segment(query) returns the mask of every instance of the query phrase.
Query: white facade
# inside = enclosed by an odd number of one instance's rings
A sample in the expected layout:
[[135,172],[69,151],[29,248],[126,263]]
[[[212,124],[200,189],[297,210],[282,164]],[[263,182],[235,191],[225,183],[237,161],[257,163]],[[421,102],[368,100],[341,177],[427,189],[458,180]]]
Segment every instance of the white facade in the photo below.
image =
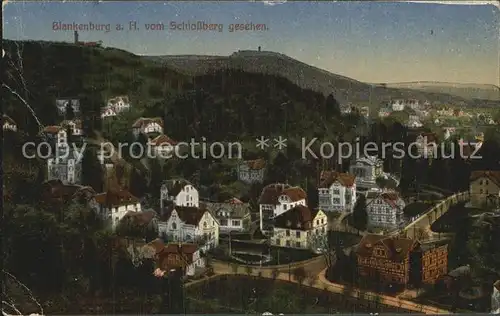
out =
[[356,201],[356,185],[355,183],[350,187],[342,185],[339,181],[335,181],[330,187],[326,188],[319,188],[319,203],[318,207],[322,210],[327,212],[336,211],[351,211]]
[[204,259],[204,258],[201,257],[199,249],[192,254],[192,263],[189,264],[186,268],[185,274],[189,276],[194,276],[197,268],[204,268],[206,263]]
[[403,111],[405,109],[406,105],[406,103],[402,100],[396,100],[391,103],[391,107],[393,111]]
[[115,110],[111,107],[106,107],[102,109],[101,114],[101,118],[104,118],[113,117],[117,116],[117,114]]
[[199,192],[193,185],[185,183],[187,184],[183,184],[180,190],[175,190],[173,193],[171,189],[170,193],[167,184],[163,184],[161,188],[160,195],[160,204],[163,209],[166,201],[174,202],[172,203],[177,206],[194,207],[199,207]]
[[260,227],[261,231],[267,231],[266,227],[265,227],[264,223],[267,219],[272,221],[273,218],[289,210],[298,205],[302,205],[306,206],[306,200],[302,199],[294,202],[291,201],[289,197],[285,195],[281,195],[278,200],[279,203],[277,205],[271,204],[259,204]]
[[128,97],[120,96],[108,100],[107,107],[114,109],[115,113],[119,113],[130,109],[131,106]]
[[367,205],[368,225],[372,227],[393,228],[397,228],[401,226],[404,222],[404,216],[403,211],[405,204],[403,200],[399,196],[395,197],[396,193],[382,193],[382,194],[370,201]]
[[141,212],[141,204],[139,202],[121,205],[114,205],[108,206],[104,204],[100,204],[99,211],[98,209],[98,214],[102,219],[111,223],[112,229],[115,229],[118,224],[123,217],[129,212]]
[[203,238],[207,241],[203,248],[206,249],[217,247],[219,242],[219,224],[215,218],[206,210],[200,220],[196,223],[187,223],[183,221],[176,210],[174,209],[166,221],[159,221],[158,224],[159,234],[161,238],[164,235],[171,236],[174,241],[189,242],[193,242],[199,239]]
[[6,120],[4,120],[3,123],[3,130],[6,131],[8,130],[16,132],[17,130],[17,125],[9,122]]

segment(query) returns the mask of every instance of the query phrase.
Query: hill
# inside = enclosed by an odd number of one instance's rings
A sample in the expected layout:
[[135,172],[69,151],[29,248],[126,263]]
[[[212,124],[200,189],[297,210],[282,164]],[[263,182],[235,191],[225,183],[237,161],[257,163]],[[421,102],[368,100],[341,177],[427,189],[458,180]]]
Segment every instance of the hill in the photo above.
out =
[[500,99],[500,87],[494,85],[482,84],[472,84],[450,83],[442,82],[420,81],[418,82],[386,83],[386,86],[390,88],[403,89],[411,89],[428,92],[443,93],[454,95],[470,100],[477,99],[499,101]]
[[143,58],[171,67],[177,71],[190,75],[201,75],[224,69],[236,69],[248,72],[276,75],[283,77],[302,88],[316,91],[326,95],[332,93],[342,103],[368,104],[377,105],[390,99],[403,98],[410,98],[447,103],[472,103],[471,100],[441,92],[423,91],[412,89],[386,87],[388,86],[364,83],[347,77],[341,76],[307,64],[280,53],[265,51],[240,51],[228,56],[202,56],[198,55],[152,56],[143,56]]

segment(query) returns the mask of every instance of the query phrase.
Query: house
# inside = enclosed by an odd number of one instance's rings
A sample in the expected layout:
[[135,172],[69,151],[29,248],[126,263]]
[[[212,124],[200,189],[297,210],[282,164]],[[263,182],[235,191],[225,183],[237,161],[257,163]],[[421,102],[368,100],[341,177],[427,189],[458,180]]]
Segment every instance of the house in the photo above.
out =
[[60,180],[65,184],[79,184],[82,180],[82,167],[83,153],[77,149],[71,146],[65,147],[56,147],[55,155],[52,156],[47,159],[47,179],[52,180],[56,179]]
[[405,206],[404,200],[400,197],[398,193],[394,191],[389,191],[384,191],[367,203],[366,208],[368,219],[368,226],[373,227],[390,228],[399,228],[404,222],[404,215],[403,211]]
[[167,240],[186,242],[195,242],[201,245],[203,250],[209,249],[217,246],[219,242],[219,222],[211,212],[206,209],[190,206],[191,207],[172,205],[162,209],[158,212],[159,216],[158,226],[159,236]]
[[446,274],[447,270],[447,245],[439,243],[422,245],[417,241],[403,237],[388,237],[383,235],[373,234],[367,234],[362,238],[355,251],[357,262],[359,278],[380,285],[414,285],[419,286],[423,284],[434,284],[440,276]]
[[238,180],[248,184],[257,183],[262,183],[264,179],[265,169],[266,165],[266,161],[263,159],[256,159],[254,160],[250,160],[241,162],[238,166],[237,172],[238,176]]
[[212,213],[218,220],[220,224],[220,233],[241,232],[246,232],[250,227],[251,215],[251,211],[249,203],[234,203],[229,202],[221,203],[215,203],[205,202],[202,207],[204,207]]
[[286,184],[276,183],[265,186],[262,191],[258,202],[259,206],[260,226],[261,232],[268,233],[272,232],[273,218],[289,210],[298,205],[302,205],[306,206],[306,193],[300,187],[293,187]]
[[393,111],[403,111],[405,109],[406,105],[407,104],[403,101],[405,100],[393,100],[392,102],[391,100],[390,107],[391,107]]
[[139,199],[126,190],[110,190],[103,193],[97,194],[95,198],[98,205],[97,215],[105,221],[110,223],[112,228],[115,229],[120,220],[129,212],[141,212],[141,206]]
[[330,212],[335,211],[339,212],[344,211],[351,211],[356,201],[356,185],[355,181],[356,177],[354,175],[347,173],[342,173],[334,171],[322,171],[320,178],[320,183],[318,187],[319,201],[318,208],[326,212]]
[[472,171],[470,178],[470,188],[471,206],[480,208],[487,205],[495,204],[498,199],[500,195],[500,171],[480,170],[478,171]]
[[128,211],[120,220],[118,225],[126,229],[127,233],[135,233],[140,232],[141,234],[146,230],[153,232],[158,232],[158,218],[156,212],[153,210],[145,210],[140,212],[134,211]]
[[327,216],[322,210],[312,210],[306,206],[302,205],[297,205],[288,211],[277,216],[274,223],[273,234],[271,240],[271,244],[276,246],[303,249],[309,249],[317,246],[314,240],[314,234],[318,234],[326,236],[327,232]]
[[127,96],[115,96],[117,97],[110,98],[107,103],[107,107],[113,109],[115,113],[119,113],[130,109],[131,105],[130,104],[129,97]]
[[344,105],[340,106],[340,111],[342,115],[347,115],[352,113],[352,106],[350,105]]
[[359,112],[361,116],[366,117],[364,118],[369,118],[370,112],[370,111],[369,107],[365,106],[364,106],[362,107],[361,107]]
[[64,129],[69,130],[73,136],[83,136],[82,121],[78,119],[74,119],[76,120],[65,120],[61,122],[60,127]]
[[419,128],[423,126],[423,125],[420,121],[419,117],[416,115],[410,115],[408,121],[406,125],[409,128]]
[[350,165],[349,169],[349,173],[356,177],[356,189],[359,191],[364,191],[377,187],[376,179],[383,174],[383,161],[375,156],[367,156],[365,157],[361,157],[357,159]]
[[134,122],[132,126],[133,130],[133,132],[136,136],[142,133],[147,135],[153,133],[163,134],[163,121],[161,118],[157,117],[153,118],[149,118],[141,117]]
[[491,297],[491,313],[496,314],[500,314],[500,280],[497,280],[493,285],[493,291]]
[[162,134],[149,141],[149,146],[151,146],[152,150],[152,151],[155,155],[155,157],[164,158],[170,158],[171,154],[175,151],[177,146],[177,142],[168,137],[167,135]]
[[181,269],[186,276],[193,276],[201,269],[205,268],[205,259],[201,257],[200,249],[196,244],[188,243],[170,243],[165,246],[162,240],[158,239],[148,244],[155,252],[155,260],[158,268],[164,271],[170,271],[173,269]]
[[415,141],[417,150],[418,158],[436,158],[438,151],[438,139],[436,135],[432,133],[422,133],[417,136]]
[[65,98],[63,99],[56,99],[56,105],[59,115],[65,115],[70,106],[74,114],[76,115],[80,113],[80,100],[78,99]]
[[17,130],[17,125],[12,118],[4,114],[3,116],[3,120],[2,125],[4,131],[11,131],[16,132]]
[[101,108],[101,118],[103,119],[111,117],[115,117],[117,116],[117,112],[115,111],[113,107],[106,106],[106,107]]
[[46,126],[41,132],[47,136],[49,140],[54,142],[56,148],[63,148],[61,147],[67,148],[68,142],[68,138],[67,131],[63,128],[60,126],[56,126],[52,125],[50,126]]
[[178,206],[195,207],[199,207],[199,192],[191,183],[186,180],[182,179],[171,179],[173,180],[168,180],[161,186],[160,197],[160,205],[163,209],[168,203]]

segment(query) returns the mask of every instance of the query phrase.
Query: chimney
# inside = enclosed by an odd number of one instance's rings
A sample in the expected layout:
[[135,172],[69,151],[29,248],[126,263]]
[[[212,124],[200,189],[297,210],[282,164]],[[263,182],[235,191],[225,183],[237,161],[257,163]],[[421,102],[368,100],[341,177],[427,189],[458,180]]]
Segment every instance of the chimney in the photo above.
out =
[[78,44],[79,40],[78,35],[78,33],[75,29],[74,34],[74,43],[77,44]]
[[261,46],[258,46],[258,50],[260,53],[261,49]]

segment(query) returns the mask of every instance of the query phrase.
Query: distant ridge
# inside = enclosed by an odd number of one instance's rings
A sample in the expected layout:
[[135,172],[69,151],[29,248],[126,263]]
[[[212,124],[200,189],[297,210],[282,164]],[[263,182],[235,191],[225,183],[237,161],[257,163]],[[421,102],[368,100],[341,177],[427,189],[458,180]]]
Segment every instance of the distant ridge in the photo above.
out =
[[479,99],[499,101],[500,99],[500,87],[492,84],[459,83],[427,81],[417,81],[413,82],[386,83],[383,85],[393,88],[412,89],[430,92],[445,93],[454,95],[468,99]]

